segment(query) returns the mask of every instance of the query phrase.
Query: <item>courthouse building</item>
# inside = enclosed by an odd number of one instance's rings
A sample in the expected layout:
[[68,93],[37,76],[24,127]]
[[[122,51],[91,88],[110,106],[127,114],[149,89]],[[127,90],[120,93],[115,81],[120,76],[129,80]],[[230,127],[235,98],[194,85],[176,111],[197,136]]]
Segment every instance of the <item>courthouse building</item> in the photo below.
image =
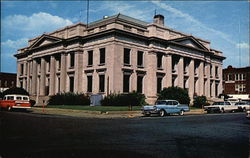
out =
[[220,51],[210,48],[210,42],[169,28],[164,25],[164,16],[160,15],[155,15],[152,23],[147,23],[121,14],[117,14],[88,24],[78,23],[40,36],[30,40],[27,47],[18,50],[15,56],[17,59],[17,85],[27,89],[31,95],[39,100],[39,104],[43,100],[47,100],[49,95],[53,95],[59,92],[76,92],[94,94],[126,93],[134,90],[145,94],[148,103],[152,103],[157,99],[157,94],[163,87],[178,86],[187,89],[191,98],[195,95],[204,95],[210,98],[216,98],[222,91],[222,62],[225,58]]

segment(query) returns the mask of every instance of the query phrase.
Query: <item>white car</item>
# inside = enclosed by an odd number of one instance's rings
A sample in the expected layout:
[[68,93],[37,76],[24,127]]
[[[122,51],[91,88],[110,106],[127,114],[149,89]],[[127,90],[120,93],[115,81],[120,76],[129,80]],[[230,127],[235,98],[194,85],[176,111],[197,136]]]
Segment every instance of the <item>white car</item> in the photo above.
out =
[[237,105],[239,110],[241,111],[245,111],[250,109],[250,102],[238,102],[234,104]]
[[204,106],[205,111],[207,111],[207,113],[214,112],[222,112],[220,113],[229,112],[234,112],[238,111],[238,106],[237,106],[230,102],[226,101],[222,101],[218,102],[214,102],[212,105],[206,106]]

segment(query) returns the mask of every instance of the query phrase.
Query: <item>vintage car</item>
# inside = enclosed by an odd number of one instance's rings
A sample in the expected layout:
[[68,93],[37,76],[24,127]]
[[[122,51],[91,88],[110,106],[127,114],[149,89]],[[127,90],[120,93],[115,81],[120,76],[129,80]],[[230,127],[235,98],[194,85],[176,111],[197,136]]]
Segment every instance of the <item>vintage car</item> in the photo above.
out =
[[179,102],[175,100],[160,100],[156,101],[155,105],[149,105],[145,106],[141,109],[144,116],[149,116],[153,114],[156,114],[162,117],[169,114],[173,114],[176,113],[180,115],[184,115],[184,112],[189,111],[189,106],[187,105],[183,105],[179,104]]
[[7,95],[5,95],[3,100],[0,100],[0,108],[3,109],[8,109],[6,110],[11,111],[13,109],[27,109],[31,108],[31,106],[29,96],[25,95],[11,94]]
[[232,103],[228,101],[218,101],[220,102],[215,102],[211,105],[208,106],[204,106],[204,110],[208,112],[206,113],[215,112],[222,112],[220,113],[229,112],[234,112],[238,111],[238,106],[237,106]]
[[250,109],[250,102],[238,102],[234,104],[237,105],[239,110],[240,111],[244,111],[245,113],[245,111]]

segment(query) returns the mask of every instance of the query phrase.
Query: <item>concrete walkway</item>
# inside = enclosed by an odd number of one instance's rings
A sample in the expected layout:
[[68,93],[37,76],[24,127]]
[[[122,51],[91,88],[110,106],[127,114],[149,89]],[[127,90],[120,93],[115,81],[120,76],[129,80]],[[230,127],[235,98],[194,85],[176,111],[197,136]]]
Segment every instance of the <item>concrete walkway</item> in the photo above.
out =
[[[59,115],[71,116],[75,117],[94,118],[129,118],[142,117],[141,111],[114,111],[106,112],[96,111],[78,110],[65,109],[53,108],[44,108],[44,109],[40,107],[34,107],[30,110],[33,111],[30,113],[40,114]],[[184,115],[192,115],[203,114],[205,113],[203,109],[195,109],[197,110],[192,110],[188,112],[185,112]]]

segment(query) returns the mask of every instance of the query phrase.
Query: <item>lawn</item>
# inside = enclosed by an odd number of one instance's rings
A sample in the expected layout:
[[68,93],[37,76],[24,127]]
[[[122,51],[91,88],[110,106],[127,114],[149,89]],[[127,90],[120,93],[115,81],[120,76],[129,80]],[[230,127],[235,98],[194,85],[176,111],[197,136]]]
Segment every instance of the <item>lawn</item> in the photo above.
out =
[[[112,111],[129,111],[129,107],[127,106],[90,106],[74,105],[50,105],[45,108],[54,108],[65,109],[80,110],[97,111],[103,111],[101,112]],[[141,110],[141,106],[134,106],[132,109],[132,111],[134,111]]]

